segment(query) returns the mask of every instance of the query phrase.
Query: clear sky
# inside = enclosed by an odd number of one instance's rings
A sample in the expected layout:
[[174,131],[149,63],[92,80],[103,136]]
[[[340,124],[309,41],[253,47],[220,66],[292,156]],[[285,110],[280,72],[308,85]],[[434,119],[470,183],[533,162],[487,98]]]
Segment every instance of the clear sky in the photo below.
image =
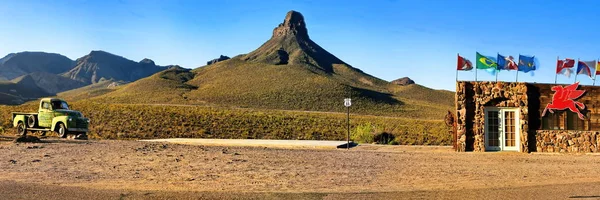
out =
[[[456,54],[460,54],[475,62],[475,51],[494,57],[498,52],[506,56],[535,55],[539,62],[538,70],[533,75],[520,73],[518,81],[553,83],[557,56],[592,60],[600,57],[599,14],[600,1],[499,0],[481,1],[440,0],[388,1],[329,1],[307,0],[281,1],[198,1],[126,1],[42,0],[38,1],[22,0],[2,0],[0,4],[0,57],[12,52],[31,51],[40,51],[60,53],[74,60],[94,50],[103,50],[137,61],[150,58],[160,65],[176,64],[189,68],[195,68],[222,54],[230,57],[252,51],[270,38],[273,30],[283,19],[287,11],[296,10],[304,15],[311,39],[344,61],[372,75],[389,81],[406,76],[425,86],[437,89],[455,90]],[[515,72],[501,71],[498,80],[515,81]],[[458,78],[462,80],[474,80],[475,72],[461,72]],[[481,69],[478,73],[478,80],[496,80]],[[559,77],[559,83],[573,83],[574,77]],[[577,78],[584,84],[593,84],[588,77],[581,75]]]

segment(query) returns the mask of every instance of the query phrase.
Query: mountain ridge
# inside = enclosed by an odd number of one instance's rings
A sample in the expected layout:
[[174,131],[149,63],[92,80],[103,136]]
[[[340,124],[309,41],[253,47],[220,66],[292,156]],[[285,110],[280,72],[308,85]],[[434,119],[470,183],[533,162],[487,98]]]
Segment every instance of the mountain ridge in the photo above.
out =
[[[310,39],[303,16],[295,11],[289,11],[283,21],[273,31],[273,36],[254,51],[190,70],[166,70],[123,86],[113,91],[91,98],[103,102],[130,103],[163,103],[220,106],[226,106],[246,108],[344,112],[343,99],[349,97],[353,99],[353,112],[368,114],[399,116],[432,119],[440,119],[451,106],[450,93],[431,89],[417,85],[408,87],[396,85],[365,73],[361,70],[353,67],[328,52]],[[436,111],[432,116],[431,110]]]

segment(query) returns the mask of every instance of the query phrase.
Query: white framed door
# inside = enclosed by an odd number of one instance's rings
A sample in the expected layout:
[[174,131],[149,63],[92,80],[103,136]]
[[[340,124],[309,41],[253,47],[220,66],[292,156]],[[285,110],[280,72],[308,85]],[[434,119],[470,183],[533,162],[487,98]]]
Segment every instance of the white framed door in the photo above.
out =
[[485,145],[486,151],[519,151],[520,141],[520,131],[519,125],[520,123],[519,108],[494,107],[485,107],[485,134]]

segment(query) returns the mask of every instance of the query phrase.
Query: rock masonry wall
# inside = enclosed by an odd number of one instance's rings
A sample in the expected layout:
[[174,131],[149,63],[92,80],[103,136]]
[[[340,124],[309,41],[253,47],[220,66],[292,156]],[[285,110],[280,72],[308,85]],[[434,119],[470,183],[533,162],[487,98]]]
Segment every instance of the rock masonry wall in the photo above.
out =
[[484,110],[485,106],[510,107],[520,108],[520,152],[529,152],[528,143],[529,128],[528,121],[528,97],[527,92],[528,88],[526,83],[504,82],[472,82],[458,81],[456,93],[455,97],[456,101],[457,131],[457,151],[472,151],[481,152],[485,151],[484,131],[485,125]]
[[538,130],[536,136],[536,144],[537,152],[550,152],[573,153],[596,153],[600,150],[598,146],[600,143],[600,132],[592,131],[579,131],[557,130]]

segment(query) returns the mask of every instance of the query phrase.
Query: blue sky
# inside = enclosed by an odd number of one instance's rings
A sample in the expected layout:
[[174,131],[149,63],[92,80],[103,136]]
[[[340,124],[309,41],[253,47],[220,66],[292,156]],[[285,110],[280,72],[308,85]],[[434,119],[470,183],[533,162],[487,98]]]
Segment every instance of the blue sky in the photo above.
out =
[[[389,81],[406,76],[427,87],[450,90],[455,90],[456,58],[457,52],[475,62],[475,51],[494,57],[498,52],[504,55],[534,55],[539,59],[538,69],[533,75],[520,73],[518,81],[553,83],[557,56],[592,60],[600,57],[600,26],[595,24],[599,19],[597,9],[600,5],[599,1],[549,1],[545,0],[513,1],[451,1],[441,0],[419,1],[323,1],[309,0],[299,1],[132,1],[122,0],[116,1],[50,0],[30,1],[5,0],[0,3],[0,55],[24,51],[40,51],[60,53],[74,60],[94,50],[104,50],[137,61],[148,57],[160,65],[177,64],[189,68],[195,68],[220,55],[234,56],[252,51],[270,38],[272,31],[283,19],[287,11],[296,10],[304,15],[311,39],[344,61],[372,75]],[[498,80],[515,81],[515,72],[501,71]],[[475,72],[459,72],[459,80],[474,80]],[[496,80],[481,69],[478,73],[478,80]],[[558,83],[572,83],[575,79],[560,76]],[[588,77],[581,75],[577,78],[584,84],[593,84]]]

